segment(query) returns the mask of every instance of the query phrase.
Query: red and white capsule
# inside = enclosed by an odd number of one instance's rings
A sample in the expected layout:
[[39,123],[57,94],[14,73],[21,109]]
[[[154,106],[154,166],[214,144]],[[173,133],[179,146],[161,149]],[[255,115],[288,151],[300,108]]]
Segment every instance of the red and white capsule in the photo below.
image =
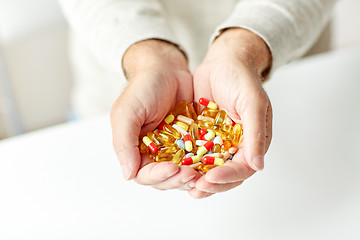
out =
[[167,115],[165,119],[162,121],[158,127],[158,129],[161,129],[162,130],[165,125],[169,125],[172,121],[173,122],[175,118],[174,115],[170,114],[168,115]]
[[199,148],[197,152],[197,155],[202,156],[211,149],[212,149],[212,148],[214,145],[215,144],[211,141],[207,141],[204,145]]
[[191,136],[188,134],[184,136],[184,140],[185,146],[186,151],[191,152],[193,148]]
[[201,158],[202,157],[197,155],[195,156],[190,157],[186,158],[183,158],[181,162],[183,166],[184,165],[192,165],[192,164],[200,162]]
[[203,162],[208,165],[215,165],[219,166],[224,164],[224,160],[221,158],[210,156],[206,156],[203,158]]
[[149,137],[145,136],[144,136],[142,140],[147,147],[149,148],[152,153],[156,153],[158,152],[158,148],[155,144]]
[[200,104],[206,107],[214,110],[218,109],[218,105],[215,103],[209,100],[204,98],[200,98],[199,101]]

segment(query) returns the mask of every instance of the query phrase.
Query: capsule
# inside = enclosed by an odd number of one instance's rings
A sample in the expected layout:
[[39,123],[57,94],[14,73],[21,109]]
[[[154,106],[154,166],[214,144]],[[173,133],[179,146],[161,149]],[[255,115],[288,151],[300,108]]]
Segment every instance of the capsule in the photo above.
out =
[[180,151],[179,149],[173,157],[171,161],[175,164],[179,164],[185,155],[185,151],[182,149],[180,149]]
[[202,172],[206,173],[212,169],[218,166],[216,165],[204,165],[202,164],[198,166],[198,170],[202,171]]
[[214,143],[211,141],[207,141],[203,146],[199,147],[197,151],[197,155],[202,156],[214,146]]
[[233,136],[232,143],[235,147],[236,146],[240,143],[240,139],[242,135],[242,126],[239,124],[235,124],[233,128],[233,132],[232,133],[234,137]]
[[215,118],[217,114],[219,111],[219,110],[210,109],[206,108],[204,108],[201,114],[203,116],[214,118]]
[[197,120],[206,121],[213,123],[215,122],[215,119],[210,117],[199,115],[197,118]]
[[204,140],[196,140],[196,144],[195,142],[196,146],[202,146],[208,141]]
[[173,144],[176,140],[174,136],[173,136],[167,132],[163,130],[158,133],[158,134],[163,141],[165,146],[166,145]]
[[192,164],[200,162],[201,158],[201,156],[196,156],[198,155],[187,158],[183,158],[181,162],[183,166],[184,165],[192,165]]
[[218,108],[217,104],[204,98],[200,98],[199,101],[200,104],[210,109],[212,109],[216,110]]
[[199,136],[198,127],[196,123],[192,123],[190,126],[189,130],[191,138],[194,144],[195,144],[195,141],[200,139]]
[[198,126],[199,128],[203,128],[206,129],[211,128],[213,127],[213,123],[206,121],[198,120]]
[[224,110],[220,110],[217,114],[214,121],[214,124],[223,124],[224,121],[227,115],[225,111]]
[[148,138],[158,146],[162,146],[164,143],[158,135],[152,132],[148,132],[147,135]]
[[231,133],[225,132],[221,134],[221,137],[223,141],[233,141],[234,139],[234,135]]
[[178,125],[177,124],[173,124],[172,127],[182,134],[183,136],[187,134],[187,131],[186,131]]
[[169,124],[174,121],[175,118],[173,114],[168,114],[170,115],[167,115],[165,119],[162,121],[158,127],[158,129],[162,129],[161,130],[165,127],[164,126]]
[[224,164],[224,160],[221,158],[214,157],[210,156],[206,156],[203,158],[203,162],[206,164],[212,165],[216,165],[219,166]]
[[165,125],[164,128],[164,130],[173,136],[177,139],[181,139],[182,136],[179,131],[174,128],[173,127],[169,125]]
[[215,132],[211,129],[207,129],[207,134],[204,135],[205,140],[209,141],[210,140],[214,138],[215,136]]
[[224,124],[229,125],[231,125],[232,127],[233,123],[233,122],[229,116],[226,116],[225,121],[224,119]]
[[213,141],[215,145],[216,144],[222,145],[223,144],[223,140],[222,140],[221,136],[216,136]]
[[189,125],[190,125],[195,121],[191,118],[189,118],[187,117],[182,115],[178,115],[177,118],[178,120],[185,123]]
[[180,103],[179,101],[171,112],[174,116],[177,116],[183,113],[184,113],[186,105],[187,105],[187,102],[185,101],[180,101]]
[[185,148],[186,151],[191,152],[193,148],[191,136],[188,134],[184,136]]
[[232,131],[232,125],[228,124],[223,124],[220,126],[220,130],[223,132],[226,132],[231,133]]
[[214,144],[213,149],[212,147],[212,152],[215,153],[220,153],[221,151],[221,145],[219,144]]
[[173,157],[173,154],[163,153],[165,154],[160,154],[156,155],[155,160],[157,162],[172,161]]
[[188,131],[189,127],[190,126],[185,123],[180,121],[176,121],[175,124],[182,128],[184,131]]
[[160,155],[165,153],[169,154],[173,154],[177,152],[179,149],[176,145],[173,145],[169,146],[163,147],[159,149],[157,154]]
[[238,148],[236,147],[231,147],[229,150],[230,155],[231,154],[235,154],[238,150]]
[[221,149],[224,151],[228,151],[232,145],[233,144],[229,141],[225,140],[221,146]]
[[152,142],[150,138],[146,136],[144,136],[142,140],[145,145],[149,148],[152,153],[154,153],[158,152],[158,147],[154,144],[156,143]]
[[203,135],[207,134],[207,130],[202,128],[203,129],[199,129],[199,135]]
[[197,115],[194,108],[192,103],[190,103],[186,105],[185,110],[187,117],[188,117],[194,120],[195,122],[197,119]]
[[146,146],[144,142],[142,142],[140,146],[140,154],[150,154],[150,151],[148,147]]

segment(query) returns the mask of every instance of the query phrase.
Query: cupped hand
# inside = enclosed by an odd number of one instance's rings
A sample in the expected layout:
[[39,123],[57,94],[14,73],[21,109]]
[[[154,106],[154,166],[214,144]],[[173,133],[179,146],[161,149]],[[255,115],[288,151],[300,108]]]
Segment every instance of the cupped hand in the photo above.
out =
[[155,129],[177,102],[184,100],[189,102],[193,100],[193,87],[192,76],[188,70],[186,58],[178,48],[170,43],[158,40],[147,40],[138,43],[129,48],[124,57],[123,66],[128,80],[128,84],[120,96],[113,105],[111,112],[111,120],[114,149],[122,167],[123,177],[127,180],[133,179],[140,184],[149,185],[162,190],[179,188],[178,189],[188,190],[194,187],[196,180],[201,176],[196,171],[186,166],[178,166],[170,162],[156,163],[151,161],[149,157],[139,153],[139,136],[143,136],[147,132]]
[[208,196],[214,193],[226,191],[231,189],[241,184],[245,179],[249,177],[257,171],[264,169],[264,156],[269,147],[272,135],[272,111],[270,102],[268,97],[262,86],[262,82],[268,71],[271,65],[271,55],[266,45],[260,37],[246,30],[238,28],[226,30],[214,41],[201,65],[197,69],[194,74],[194,96],[196,100],[202,97],[210,99],[217,103],[220,109],[224,109],[231,118],[237,123],[242,123],[244,134],[244,139],[232,160],[219,167],[214,168],[196,182],[196,188],[189,191],[190,195],[196,198],[200,198]]

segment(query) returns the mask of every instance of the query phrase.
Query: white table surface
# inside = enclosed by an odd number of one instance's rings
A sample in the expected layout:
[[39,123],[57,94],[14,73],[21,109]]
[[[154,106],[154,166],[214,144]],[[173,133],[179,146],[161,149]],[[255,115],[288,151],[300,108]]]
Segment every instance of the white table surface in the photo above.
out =
[[266,158],[265,171],[256,174],[236,189],[201,200],[193,200],[184,191],[160,191],[122,180],[120,168],[112,149],[110,126],[108,116],[66,124],[6,140],[0,141],[0,239],[195,239],[360,239],[360,46],[313,57],[292,64],[280,69],[265,86],[273,105],[274,113],[273,141]]

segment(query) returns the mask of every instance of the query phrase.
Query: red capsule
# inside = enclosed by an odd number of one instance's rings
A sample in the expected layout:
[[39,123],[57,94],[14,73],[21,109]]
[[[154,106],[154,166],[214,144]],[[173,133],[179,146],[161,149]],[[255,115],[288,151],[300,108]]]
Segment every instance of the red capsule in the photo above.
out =
[[199,101],[200,104],[209,108],[212,109],[216,110],[218,108],[217,104],[204,98],[200,98]]
[[189,165],[200,162],[201,158],[200,156],[191,156],[193,157],[183,158],[181,162],[183,166],[184,165]]
[[170,114],[159,124],[161,125],[157,126],[159,127],[157,128],[162,130],[164,127],[164,126],[169,124],[174,121],[175,118],[174,115]]
[[203,162],[206,164],[213,165],[222,165],[224,164],[224,160],[221,158],[214,157],[210,156],[206,156],[203,158]]
[[152,140],[146,136],[144,137],[142,138],[144,139],[142,139],[145,145],[149,148],[151,152],[156,153],[158,152],[158,148]]

